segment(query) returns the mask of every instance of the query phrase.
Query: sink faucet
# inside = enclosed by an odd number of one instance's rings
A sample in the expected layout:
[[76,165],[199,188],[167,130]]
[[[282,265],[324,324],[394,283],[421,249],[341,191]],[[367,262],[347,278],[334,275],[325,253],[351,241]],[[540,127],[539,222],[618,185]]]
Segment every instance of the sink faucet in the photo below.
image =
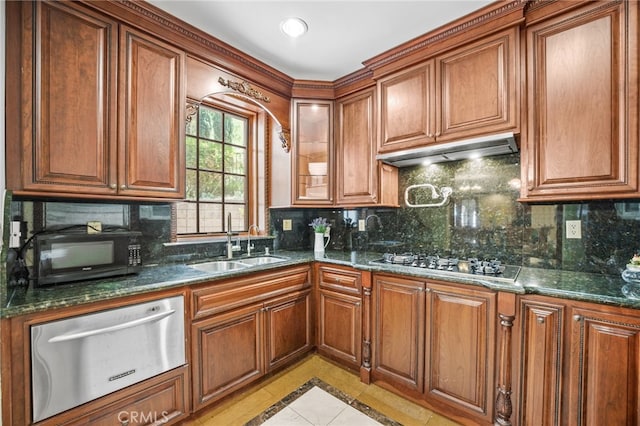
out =
[[251,225],[250,225],[248,229],[247,240],[247,256],[251,256],[251,250],[254,248],[251,243],[251,229],[254,228],[256,229],[256,235],[259,235],[260,230],[258,226],[259,225],[253,224]]
[[229,211],[227,219],[227,258],[232,260],[233,256],[233,251],[238,251],[240,250],[240,246],[239,244],[235,245],[233,245],[232,240],[232,236],[234,235],[231,228],[232,220],[231,214]]

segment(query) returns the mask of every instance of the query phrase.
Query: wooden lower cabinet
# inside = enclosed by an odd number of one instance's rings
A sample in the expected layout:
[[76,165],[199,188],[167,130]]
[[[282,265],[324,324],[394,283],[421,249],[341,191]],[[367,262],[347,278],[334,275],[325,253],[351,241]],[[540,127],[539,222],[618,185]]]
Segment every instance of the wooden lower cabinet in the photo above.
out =
[[209,402],[240,388],[249,383],[261,377],[265,372],[263,360],[263,346],[261,329],[264,321],[262,303],[258,303],[223,314],[213,316],[207,319],[192,323],[192,346],[194,409],[196,410]]
[[573,425],[640,425],[640,315],[628,311],[602,310],[597,307],[580,306],[571,309],[569,375],[567,379],[568,391],[568,401],[564,408],[566,419],[562,424]]
[[[116,424],[155,425],[159,424],[168,425],[173,424],[185,419],[189,413],[188,399],[184,389],[188,389],[188,366],[185,365],[149,380],[139,385],[134,386],[124,392],[112,395],[106,400],[113,400],[106,404],[103,400],[92,409],[82,409],[87,413],[80,416],[76,414],[70,415],[63,414],[52,419],[38,424],[45,425],[77,425],[110,426]],[[65,417],[74,420],[65,421]]]
[[313,348],[310,266],[302,265],[204,284],[192,290],[192,309],[191,340],[193,410],[197,411],[231,393],[262,377],[271,371],[288,364]]
[[423,392],[424,368],[425,289],[427,284],[423,281],[386,275],[374,275],[372,298],[373,323],[372,330],[372,366],[374,379],[379,378],[401,387],[419,392]]
[[349,268],[330,265],[319,265],[317,269],[317,333],[316,345],[319,353],[328,357],[350,368],[356,369],[360,368],[362,361],[362,328],[363,324],[362,283],[362,275],[366,273]]
[[429,282],[427,286],[425,373],[425,398],[433,404],[445,404],[460,412],[465,412],[471,417],[490,423],[493,419],[495,355],[496,342],[495,331],[496,307],[496,293],[470,287],[456,287],[451,284],[440,284]]
[[522,358],[518,375],[521,379],[517,410],[519,414],[517,424],[524,426],[543,426],[560,425],[561,405],[563,395],[560,387],[562,383],[561,379],[562,365],[564,354],[563,347],[564,315],[566,310],[564,305],[547,300],[532,299],[521,299],[519,313],[520,339],[520,351]]
[[519,368],[514,375],[520,382],[515,400],[519,401],[514,424],[527,425],[640,425],[640,314],[637,310],[540,296],[521,296],[519,307],[520,346],[516,350]]
[[307,289],[270,302],[265,305],[266,338],[267,372],[288,363],[301,354],[308,351],[312,348],[311,290]]
[[461,420],[466,419],[481,424],[492,423],[495,389],[495,346],[496,292],[391,275],[374,274],[372,301],[373,379],[385,382],[432,407],[442,413]]

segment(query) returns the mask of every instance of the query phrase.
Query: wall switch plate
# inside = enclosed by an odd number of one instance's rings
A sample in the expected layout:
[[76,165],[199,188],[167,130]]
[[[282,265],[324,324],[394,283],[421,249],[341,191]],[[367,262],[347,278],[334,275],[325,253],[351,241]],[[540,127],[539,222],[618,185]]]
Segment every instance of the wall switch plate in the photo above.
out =
[[292,220],[290,219],[283,219],[283,224],[282,222],[283,227],[283,231],[291,231],[292,229]]
[[101,222],[97,221],[91,221],[87,222],[87,233],[90,234],[96,234],[101,232],[102,230],[102,226]]
[[580,239],[582,238],[581,231],[581,221],[579,220],[567,220],[566,223],[566,238],[569,239]]
[[366,220],[362,219],[359,219],[358,222],[358,231],[363,232],[366,230]]

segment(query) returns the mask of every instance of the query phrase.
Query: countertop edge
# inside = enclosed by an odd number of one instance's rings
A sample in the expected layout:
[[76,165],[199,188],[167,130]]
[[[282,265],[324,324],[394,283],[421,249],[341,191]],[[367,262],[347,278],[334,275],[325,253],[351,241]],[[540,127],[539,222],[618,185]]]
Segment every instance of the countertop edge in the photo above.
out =
[[55,309],[129,296],[223,280],[306,263],[317,262],[346,266],[359,270],[377,273],[388,273],[486,288],[490,290],[524,295],[531,294],[631,308],[640,310],[640,300],[626,298],[619,289],[626,283],[619,277],[523,267],[515,282],[505,282],[487,277],[442,275],[436,271],[370,263],[377,254],[363,255],[356,259],[350,253],[332,252],[321,258],[314,257],[312,252],[280,251],[274,255],[287,258],[281,262],[221,273],[205,273],[192,268],[187,264],[147,266],[139,275],[92,281],[91,288],[85,283],[64,284],[53,288],[38,289],[28,288],[9,289],[0,311],[0,318],[7,318]]

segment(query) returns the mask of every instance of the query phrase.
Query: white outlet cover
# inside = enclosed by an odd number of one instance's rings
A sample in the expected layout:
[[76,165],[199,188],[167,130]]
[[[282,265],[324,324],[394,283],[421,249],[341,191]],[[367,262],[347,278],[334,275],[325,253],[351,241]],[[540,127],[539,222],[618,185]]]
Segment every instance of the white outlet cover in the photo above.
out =
[[580,239],[582,238],[581,231],[581,221],[579,220],[567,220],[565,224],[566,226],[566,238],[569,239]]

